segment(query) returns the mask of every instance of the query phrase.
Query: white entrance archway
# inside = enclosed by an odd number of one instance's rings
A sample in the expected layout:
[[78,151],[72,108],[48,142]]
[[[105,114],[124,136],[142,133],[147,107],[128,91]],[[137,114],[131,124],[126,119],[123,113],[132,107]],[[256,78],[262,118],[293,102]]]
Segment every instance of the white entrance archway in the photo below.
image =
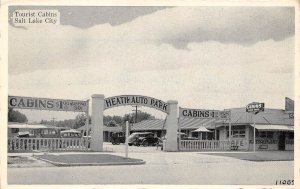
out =
[[167,133],[166,136],[166,142],[164,150],[167,151],[178,151],[177,133],[178,129],[178,119],[177,121],[178,113],[178,101],[170,100],[166,102],[151,97],[136,95],[124,95],[105,98],[103,94],[93,94],[92,97],[92,123],[91,132],[92,130],[91,137],[92,137],[91,144],[91,151],[103,151],[103,113],[105,109],[107,109],[119,106],[130,105],[139,105],[154,108],[163,112],[167,113],[166,126]]

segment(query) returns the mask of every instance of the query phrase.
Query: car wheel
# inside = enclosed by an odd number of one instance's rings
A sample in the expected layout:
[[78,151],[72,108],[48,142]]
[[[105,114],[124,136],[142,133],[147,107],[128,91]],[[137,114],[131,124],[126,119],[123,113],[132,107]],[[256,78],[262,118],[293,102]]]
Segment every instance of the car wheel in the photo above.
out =
[[145,140],[145,142],[144,140],[142,144],[144,147],[149,146],[149,142]]

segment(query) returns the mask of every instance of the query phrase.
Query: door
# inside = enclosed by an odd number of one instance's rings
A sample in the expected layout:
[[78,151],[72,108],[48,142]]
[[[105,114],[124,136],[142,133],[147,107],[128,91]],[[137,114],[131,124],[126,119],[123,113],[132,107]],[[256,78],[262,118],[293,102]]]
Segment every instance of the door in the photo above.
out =
[[278,139],[278,150],[285,150],[285,132],[280,132]]

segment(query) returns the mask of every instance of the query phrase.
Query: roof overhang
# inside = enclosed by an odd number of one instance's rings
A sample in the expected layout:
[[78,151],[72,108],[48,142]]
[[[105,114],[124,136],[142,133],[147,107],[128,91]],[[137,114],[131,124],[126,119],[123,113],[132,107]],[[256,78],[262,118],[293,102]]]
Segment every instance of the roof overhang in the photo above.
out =
[[[294,126],[288,125],[263,125],[257,124],[256,123],[255,128],[262,131],[294,131]],[[249,124],[253,127],[254,127],[254,124]]]

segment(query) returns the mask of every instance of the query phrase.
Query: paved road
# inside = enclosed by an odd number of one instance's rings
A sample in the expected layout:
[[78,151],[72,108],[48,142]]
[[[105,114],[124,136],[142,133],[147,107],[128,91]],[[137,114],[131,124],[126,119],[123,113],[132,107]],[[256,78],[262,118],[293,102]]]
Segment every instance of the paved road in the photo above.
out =
[[[195,152],[162,152],[153,147],[129,147],[129,156],[133,158],[137,158],[145,160],[146,164],[142,165],[120,166],[107,166],[57,167],[23,168],[8,168],[8,183],[11,184],[193,184],[198,185],[221,184],[241,184],[271,185],[275,184],[276,180],[283,179],[293,179],[293,161],[254,162],[235,159],[228,157],[206,155]],[[106,148],[112,148],[115,152],[112,154],[124,156],[124,146],[111,146],[106,143]]]

